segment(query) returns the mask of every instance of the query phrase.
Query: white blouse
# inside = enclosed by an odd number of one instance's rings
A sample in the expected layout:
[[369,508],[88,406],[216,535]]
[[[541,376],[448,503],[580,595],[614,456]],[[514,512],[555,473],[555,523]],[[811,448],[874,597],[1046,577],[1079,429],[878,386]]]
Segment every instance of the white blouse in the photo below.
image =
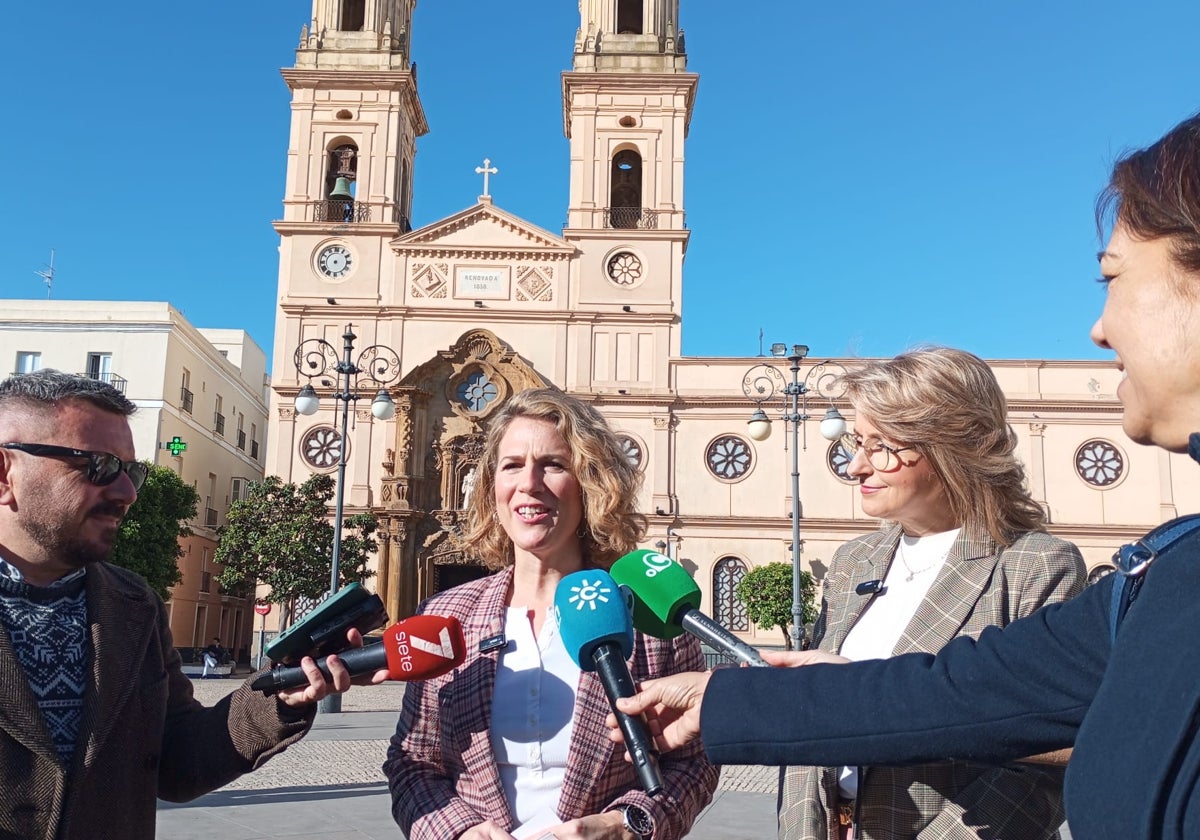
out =
[[[944,565],[962,528],[957,528],[950,531],[918,537],[902,536],[884,580],[884,591],[873,599],[847,634],[841,646],[840,655],[854,661],[889,658]],[[849,799],[856,798],[859,778],[856,767],[843,767],[839,777],[839,788],[843,797]]]
[[535,640],[527,607],[517,606],[507,608],[504,629],[507,645],[501,654],[495,680],[490,730],[490,739],[504,792],[517,825],[513,828],[524,836],[561,823],[556,810],[565,774],[572,732],[575,698],[581,671],[568,655],[552,614],[547,616]]

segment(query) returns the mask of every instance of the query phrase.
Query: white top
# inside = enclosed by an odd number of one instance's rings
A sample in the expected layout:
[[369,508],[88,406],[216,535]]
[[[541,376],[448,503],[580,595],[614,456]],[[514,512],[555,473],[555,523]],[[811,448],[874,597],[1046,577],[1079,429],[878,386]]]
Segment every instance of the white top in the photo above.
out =
[[500,657],[493,694],[490,739],[504,792],[516,823],[512,833],[523,836],[561,823],[556,811],[566,767],[573,726],[575,698],[581,672],[565,649],[552,615],[548,615],[535,641],[527,607],[516,606],[507,608],[504,629],[507,644]]
[[[884,580],[884,591],[873,598],[847,635],[840,649],[840,654],[850,660],[882,659],[890,657],[944,564],[961,530],[957,528],[950,531],[918,537],[902,536]],[[839,778],[839,787],[844,798],[853,799],[857,796],[858,780],[857,767],[844,767]]]

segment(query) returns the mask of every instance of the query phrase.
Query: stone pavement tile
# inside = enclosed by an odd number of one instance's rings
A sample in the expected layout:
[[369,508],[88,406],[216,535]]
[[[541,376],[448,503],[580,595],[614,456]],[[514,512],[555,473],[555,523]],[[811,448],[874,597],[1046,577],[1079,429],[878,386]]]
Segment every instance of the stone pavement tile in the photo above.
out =
[[160,803],[157,818],[158,840],[262,840],[266,838],[290,838],[294,840],[397,840],[403,836],[390,815],[390,797],[383,783],[349,785],[272,787],[237,790],[226,788],[185,804]]
[[763,793],[741,792],[718,789],[711,803],[700,815],[687,837],[691,840],[768,840],[777,836],[775,792]]
[[[158,837],[162,840],[261,840],[269,837],[301,840],[402,840],[402,834],[390,816],[390,800],[381,767],[403,695],[403,683],[391,683],[380,686],[356,687],[343,696],[343,714],[319,714],[310,734],[254,772],[188,804],[158,803]],[[775,837],[775,795],[778,770],[772,767],[724,766],[713,802],[702,812],[688,837],[692,840],[756,840]],[[240,679],[194,681],[197,699],[209,706],[242,684]]]

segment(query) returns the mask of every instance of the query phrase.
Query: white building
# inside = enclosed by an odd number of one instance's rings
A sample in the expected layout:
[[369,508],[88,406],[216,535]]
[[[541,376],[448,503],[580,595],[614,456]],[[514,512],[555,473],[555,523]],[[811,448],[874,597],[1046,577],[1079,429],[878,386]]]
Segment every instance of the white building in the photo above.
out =
[[[5,300],[0,308],[0,357],[18,374],[46,367],[83,374],[111,383],[139,407],[131,419],[137,458],[172,468],[201,496],[196,519],[189,523],[195,535],[180,541],[186,555],[181,561],[182,581],[173,588],[168,606],[176,645],[185,650],[206,645],[216,635],[225,647],[248,656],[253,612],[249,599],[224,595],[215,580],[216,528],[223,522],[230,503],[244,491],[248,482],[262,479],[265,448],[267,383],[265,354],[243,330],[195,328],[169,303],[47,300]],[[172,441],[187,444],[183,452]]]

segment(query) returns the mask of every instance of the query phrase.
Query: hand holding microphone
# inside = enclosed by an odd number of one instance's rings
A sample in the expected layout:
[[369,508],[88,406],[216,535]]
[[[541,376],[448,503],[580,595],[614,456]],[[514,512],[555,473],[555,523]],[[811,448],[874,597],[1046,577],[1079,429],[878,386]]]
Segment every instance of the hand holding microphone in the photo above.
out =
[[[353,677],[386,669],[390,679],[406,681],[430,679],[445,674],[465,660],[465,640],[457,618],[434,615],[417,615],[396,623],[383,632],[382,642],[340,652],[337,656]],[[300,666],[280,666],[259,676],[251,684],[251,688],[269,695],[285,689],[308,684],[308,677]],[[315,663],[327,680],[332,678],[323,657]]]
[[642,788],[651,796],[662,790],[663,782],[651,739],[641,718],[626,714],[616,709],[617,698],[635,696],[636,688],[626,662],[633,650],[633,631],[630,615],[618,586],[609,574],[601,570],[591,569],[567,575],[559,582],[554,599],[554,608],[561,636],[569,655],[583,671],[596,672],[612,707]]
[[717,622],[698,610],[702,595],[695,582],[683,567],[665,555],[651,550],[641,549],[625,555],[615,562],[610,570],[613,580],[633,595],[632,615],[634,626],[643,633],[661,639],[673,638],[686,631],[718,650],[730,655],[742,662],[755,667],[770,667],[756,649],[746,644]]

